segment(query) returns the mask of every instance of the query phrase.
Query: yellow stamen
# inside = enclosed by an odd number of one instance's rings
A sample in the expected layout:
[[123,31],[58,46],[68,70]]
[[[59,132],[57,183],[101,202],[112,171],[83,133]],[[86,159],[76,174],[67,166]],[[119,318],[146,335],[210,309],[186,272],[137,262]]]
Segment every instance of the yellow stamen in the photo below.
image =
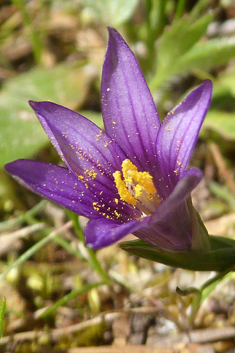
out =
[[153,194],[156,193],[156,190],[152,180],[152,176],[147,172],[139,172],[136,166],[128,159],[127,159],[123,161],[122,166],[122,170],[124,178],[125,183],[133,183],[142,186],[144,190],[146,190],[149,194]]
[[135,199],[129,191],[128,191],[126,186],[124,182],[121,177],[121,172],[119,171],[117,171],[113,174],[116,186],[121,199],[126,202],[133,205],[137,204]]
[[147,214],[151,214],[160,202],[160,199],[158,195],[151,176],[148,172],[139,172],[136,166],[128,159],[127,159],[122,162],[122,170],[123,180],[120,171],[116,171],[113,175],[116,186],[121,199],[122,200],[132,205],[134,205],[142,211]]

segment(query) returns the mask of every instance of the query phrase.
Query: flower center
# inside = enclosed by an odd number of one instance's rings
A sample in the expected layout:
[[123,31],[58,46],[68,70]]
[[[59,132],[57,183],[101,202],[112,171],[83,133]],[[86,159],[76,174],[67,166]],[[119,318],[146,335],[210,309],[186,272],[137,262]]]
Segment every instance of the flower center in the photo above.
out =
[[116,186],[121,199],[122,200],[138,208],[145,215],[151,215],[155,210],[161,201],[153,182],[152,177],[148,172],[139,172],[137,168],[129,159],[125,159],[122,163],[122,176],[120,171],[116,171],[113,175]]

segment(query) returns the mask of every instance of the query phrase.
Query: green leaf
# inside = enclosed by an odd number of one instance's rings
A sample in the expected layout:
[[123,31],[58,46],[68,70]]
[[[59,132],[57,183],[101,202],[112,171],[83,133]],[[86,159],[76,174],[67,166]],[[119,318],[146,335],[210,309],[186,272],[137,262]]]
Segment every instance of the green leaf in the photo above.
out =
[[60,65],[51,69],[39,68],[13,78],[9,80],[4,84],[0,94],[0,123],[1,127],[0,134],[0,167],[6,163],[19,158],[26,158],[37,152],[43,146],[49,141],[47,136],[41,126],[28,104],[28,100],[50,100],[73,109],[78,108],[86,95],[90,78],[83,66],[71,65]]
[[214,181],[210,181],[209,185],[208,186],[212,194],[216,196],[216,200],[220,201],[221,200],[227,204],[231,210],[235,211],[235,197],[233,193],[231,193],[231,191],[225,183],[225,185],[221,185],[220,183]]
[[226,140],[233,141],[235,140],[235,112],[231,112],[231,113],[223,111],[215,110],[210,110],[207,114],[206,118],[203,124],[202,130],[201,133],[203,137],[207,131],[211,131],[215,132],[221,137]]
[[169,251],[155,246],[141,240],[122,242],[119,246],[123,249],[132,254],[173,267],[196,271],[223,271],[235,265],[235,241],[227,238],[210,236],[211,250],[207,252],[195,251]]
[[235,72],[234,67],[231,67],[227,70],[222,72],[219,78],[216,79],[213,86],[213,96],[211,104],[211,108],[213,109],[217,109],[229,111],[235,111],[234,101],[235,97]]
[[235,108],[234,104],[235,96],[235,73],[234,69],[230,69],[222,73],[222,74],[214,83],[213,92],[213,96],[211,104],[211,108],[207,114],[206,118],[204,122],[200,133],[202,137],[206,139],[211,138],[216,139],[219,144],[225,140],[232,142],[235,142]]
[[157,70],[155,76],[150,84],[151,88],[153,89],[157,87],[172,74],[175,74],[175,67],[182,56],[190,50],[194,44],[198,42],[200,38],[204,35],[209,24],[213,18],[213,14],[206,14],[195,22],[191,23],[190,18],[186,18],[184,17],[177,21],[173,23],[170,27],[166,28],[163,34],[159,40],[157,51]]
[[[234,66],[231,71],[231,69],[224,72],[223,73],[215,84],[215,87],[218,88],[222,86],[222,87],[226,87],[229,91],[231,95],[235,98],[235,71]],[[235,57],[235,53],[233,53],[234,55]],[[234,106],[233,107],[234,109]]]
[[87,292],[94,288],[95,288],[104,284],[106,283],[102,282],[94,282],[83,286],[77,290],[75,290],[66,295],[62,298],[57,301],[50,307],[37,316],[39,317],[37,318],[43,318],[48,316],[52,314],[57,308],[61,306],[65,306],[68,302],[69,301],[81,295],[82,294]]
[[116,27],[129,19],[133,13],[138,2],[138,0],[87,0],[83,0],[84,5],[89,8],[94,12],[95,16],[99,18],[100,20],[108,25]]
[[175,74],[197,69],[206,69],[214,67],[226,63],[230,60],[235,57],[235,36],[230,38],[218,38],[199,43],[192,47],[190,51],[189,51],[177,61],[174,68]]

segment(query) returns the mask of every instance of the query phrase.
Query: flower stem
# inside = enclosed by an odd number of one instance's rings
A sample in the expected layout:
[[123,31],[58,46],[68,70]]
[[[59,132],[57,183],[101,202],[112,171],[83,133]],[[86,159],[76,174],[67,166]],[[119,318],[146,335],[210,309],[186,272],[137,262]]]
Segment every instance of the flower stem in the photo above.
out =
[[74,227],[79,239],[86,248],[89,258],[88,263],[91,268],[97,272],[102,279],[106,284],[110,284],[110,278],[102,267],[96,256],[96,252],[88,247],[86,247],[85,243],[84,234],[81,226],[79,222],[78,215],[72,212],[67,210],[68,215],[73,222]]
[[6,308],[6,300],[5,296],[2,300],[0,307],[0,339],[2,336],[3,331],[4,319]]
[[97,259],[96,254],[94,251],[94,250],[87,248],[88,254],[89,252],[90,261],[89,263],[92,268],[99,274],[102,279],[106,284],[110,284],[110,280],[107,274],[102,267]]
[[180,288],[176,287],[176,292],[180,295],[185,296],[189,294],[194,294],[194,296],[192,302],[192,311],[190,317],[190,323],[193,323],[202,303],[209,295],[215,288],[216,286],[226,275],[235,270],[235,265],[231,266],[233,267],[230,267],[224,271],[216,274],[216,275],[208,280],[198,289],[194,287],[190,287],[185,290],[181,290]]

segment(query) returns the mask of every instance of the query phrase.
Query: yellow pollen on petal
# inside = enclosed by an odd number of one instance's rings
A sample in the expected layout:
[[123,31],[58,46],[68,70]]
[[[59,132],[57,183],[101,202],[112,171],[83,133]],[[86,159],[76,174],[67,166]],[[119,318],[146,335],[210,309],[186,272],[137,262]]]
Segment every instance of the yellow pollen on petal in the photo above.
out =
[[97,203],[99,202],[93,202],[93,205],[92,203],[94,210],[99,211],[101,206]]
[[117,218],[121,217],[121,213],[120,213],[116,210],[114,210],[114,215],[115,213],[116,217],[119,217]]
[[90,177],[93,179],[95,179],[97,177],[97,173],[93,170],[86,170],[85,173]]

